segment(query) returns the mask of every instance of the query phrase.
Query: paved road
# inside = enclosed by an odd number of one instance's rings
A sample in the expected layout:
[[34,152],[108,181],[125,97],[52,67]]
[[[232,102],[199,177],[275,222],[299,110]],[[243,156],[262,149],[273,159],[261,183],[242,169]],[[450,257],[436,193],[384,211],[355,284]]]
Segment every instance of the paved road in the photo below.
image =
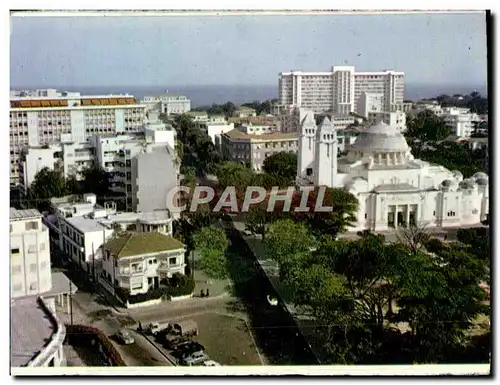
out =
[[127,366],[173,366],[164,355],[162,355],[154,345],[143,336],[134,330],[129,330],[135,339],[135,343],[130,345],[124,345],[117,342],[113,339],[113,343],[123,358]]

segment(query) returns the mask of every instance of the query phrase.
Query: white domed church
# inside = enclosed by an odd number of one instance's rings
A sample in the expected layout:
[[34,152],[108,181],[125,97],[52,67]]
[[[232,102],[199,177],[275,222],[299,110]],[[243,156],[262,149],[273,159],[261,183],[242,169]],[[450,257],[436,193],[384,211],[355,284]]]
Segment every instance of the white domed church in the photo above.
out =
[[386,231],[410,224],[424,225],[431,227],[450,227],[475,225],[486,219],[489,212],[489,187],[488,176],[484,173],[478,172],[472,178],[464,180],[460,171],[450,171],[442,166],[416,159],[412,156],[410,148],[401,132],[395,127],[383,123],[379,123],[360,132],[357,139],[344,157],[338,157],[337,132],[327,117],[317,126],[313,114],[309,112],[301,123],[301,129],[299,140],[297,186],[311,185],[333,187],[343,187],[359,199],[359,209],[354,230]]

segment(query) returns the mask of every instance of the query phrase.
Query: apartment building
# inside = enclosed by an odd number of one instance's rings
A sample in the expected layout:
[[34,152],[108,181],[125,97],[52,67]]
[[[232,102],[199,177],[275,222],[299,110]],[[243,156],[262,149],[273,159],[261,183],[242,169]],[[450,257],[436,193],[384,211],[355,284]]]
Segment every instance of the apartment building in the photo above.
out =
[[289,132],[288,133],[274,132],[270,133],[250,134],[238,129],[236,129],[222,135],[222,139],[221,148],[223,157],[228,160],[245,164],[257,172],[262,171],[263,163],[266,158],[278,152],[297,152],[297,146],[298,134]]
[[367,121],[369,125],[375,125],[381,122],[383,122],[391,126],[397,127],[401,132],[406,131],[406,113],[402,111],[397,111],[395,112],[380,112],[372,113],[374,112],[369,112],[367,117]]
[[47,228],[42,222],[42,215],[36,210],[17,210],[11,207],[10,212],[11,288],[11,298],[33,295],[37,295],[51,290],[51,271],[50,252],[49,233]]
[[142,131],[145,118],[145,105],[136,104],[135,96],[127,95],[113,95],[83,96],[76,92],[59,92],[55,90],[39,90],[35,92],[25,92],[11,93],[10,108],[10,161],[11,165],[10,180],[10,185],[16,185],[22,182],[19,172],[21,154],[29,147],[42,148],[46,146],[56,145],[62,142],[85,142],[91,135],[116,134],[126,134]]
[[185,274],[185,246],[181,242],[170,236],[158,233],[129,233],[110,240],[104,245],[104,254],[102,266],[101,281],[111,292],[117,287],[127,289],[131,295],[146,293],[149,289],[158,288],[162,280],[169,278],[176,273]]
[[113,202],[105,203],[103,207],[97,204],[95,194],[85,194],[82,199],[72,196],[60,198],[52,198],[51,203],[55,213],[44,217],[44,222],[50,230],[50,240],[53,248],[61,251],[75,264],[95,277],[96,271],[100,269],[102,257],[102,245],[114,235],[120,229],[124,231],[132,231],[140,233],[153,232],[170,235],[172,234],[172,218],[168,210],[140,213],[126,213],[118,212]]
[[153,111],[163,114],[170,115],[174,115],[183,114],[191,110],[191,100],[183,95],[171,94],[167,92],[167,93],[163,95],[153,96],[146,96],[141,100],[140,104],[146,106],[146,112]]
[[206,132],[216,147],[220,149],[221,141],[221,135],[230,131],[234,129],[234,123],[230,123],[224,115],[211,115],[207,117],[207,121],[198,121],[197,124],[198,127]]
[[56,306],[69,306],[68,296],[77,291],[77,287],[61,272],[51,272],[51,254],[49,230],[42,221],[42,214],[36,210],[18,210],[10,207],[10,278],[11,286],[10,293],[11,301],[10,316],[11,347],[10,362],[12,367],[39,367],[66,366],[66,360],[63,349],[63,345],[66,335],[65,325],[56,316]]
[[382,101],[383,111],[391,111],[399,109],[404,100],[404,73],[392,71],[370,72],[355,72],[354,66],[333,66],[330,72],[306,72],[298,71],[284,72],[279,75],[279,104],[283,106],[290,105],[306,108],[316,113],[331,112],[338,114],[346,114],[357,111],[358,102],[363,92],[370,93],[382,94]]
[[257,116],[256,110],[249,107],[243,106],[239,106],[233,113],[233,117],[242,118],[254,117]]

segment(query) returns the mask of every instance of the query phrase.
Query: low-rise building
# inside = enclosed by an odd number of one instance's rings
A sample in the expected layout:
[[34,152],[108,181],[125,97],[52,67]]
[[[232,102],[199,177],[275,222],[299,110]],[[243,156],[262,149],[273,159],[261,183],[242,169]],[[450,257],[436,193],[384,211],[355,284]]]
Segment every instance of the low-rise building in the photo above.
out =
[[396,127],[402,132],[406,131],[407,127],[406,126],[406,113],[402,111],[398,111],[394,112],[389,112],[373,113],[371,112],[368,114],[367,121],[369,125],[375,125],[381,122],[383,122],[388,125]]
[[279,132],[259,134],[249,134],[236,129],[222,135],[222,139],[221,148],[223,157],[228,160],[248,165],[252,169],[257,172],[262,171],[263,163],[266,158],[278,152],[297,152],[297,143],[298,133],[283,133]]
[[244,106],[239,106],[233,113],[233,117],[244,118],[253,117],[257,116],[256,110],[252,108]]
[[116,206],[112,201],[102,207],[96,203],[96,196],[92,194],[85,194],[82,200],[76,200],[75,197],[54,198],[51,202],[55,213],[43,218],[50,230],[51,242],[53,247],[60,250],[74,263],[94,277],[96,273],[100,268],[100,262],[102,258],[102,245],[119,230],[135,231],[139,233],[156,232],[163,234],[172,234],[172,218],[168,210],[148,212],[123,213],[117,212]]
[[145,293],[151,289],[159,287],[161,281],[177,273],[184,274],[185,268],[185,246],[179,241],[172,237],[158,233],[129,233],[110,240],[104,245],[103,269],[100,278],[106,288],[112,292],[118,287],[128,290],[131,295]]
[[163,114],[169,115],[178,114],[182,114],[191,111],[191,101],[186,96],[167,93],[163,95],[153,96],[145,96],[140,104],[146,106],[146,112],[153,111]]
[[230,131],[234,129],[234,123],[228,121],[224,115],[210,115],[206,121],[200,121],[196,122],[198,128],[204,130],[211,139],[215,146],[220,150],[221,140],[221,135]]
[[195,122],[203,122],[205,123],[209,121],[209,117],[207,112],[205,111],[190,111],[185,114],[188,116]]

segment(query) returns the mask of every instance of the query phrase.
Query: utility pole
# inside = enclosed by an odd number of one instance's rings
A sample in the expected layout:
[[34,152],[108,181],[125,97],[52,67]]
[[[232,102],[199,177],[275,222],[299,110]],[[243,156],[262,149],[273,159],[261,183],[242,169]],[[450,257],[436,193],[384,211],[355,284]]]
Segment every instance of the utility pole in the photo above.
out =
[[72,296],[72,284],[70,280],[69,285],[69,294],[70,312],[70,324],[73,325],[73,313]]

